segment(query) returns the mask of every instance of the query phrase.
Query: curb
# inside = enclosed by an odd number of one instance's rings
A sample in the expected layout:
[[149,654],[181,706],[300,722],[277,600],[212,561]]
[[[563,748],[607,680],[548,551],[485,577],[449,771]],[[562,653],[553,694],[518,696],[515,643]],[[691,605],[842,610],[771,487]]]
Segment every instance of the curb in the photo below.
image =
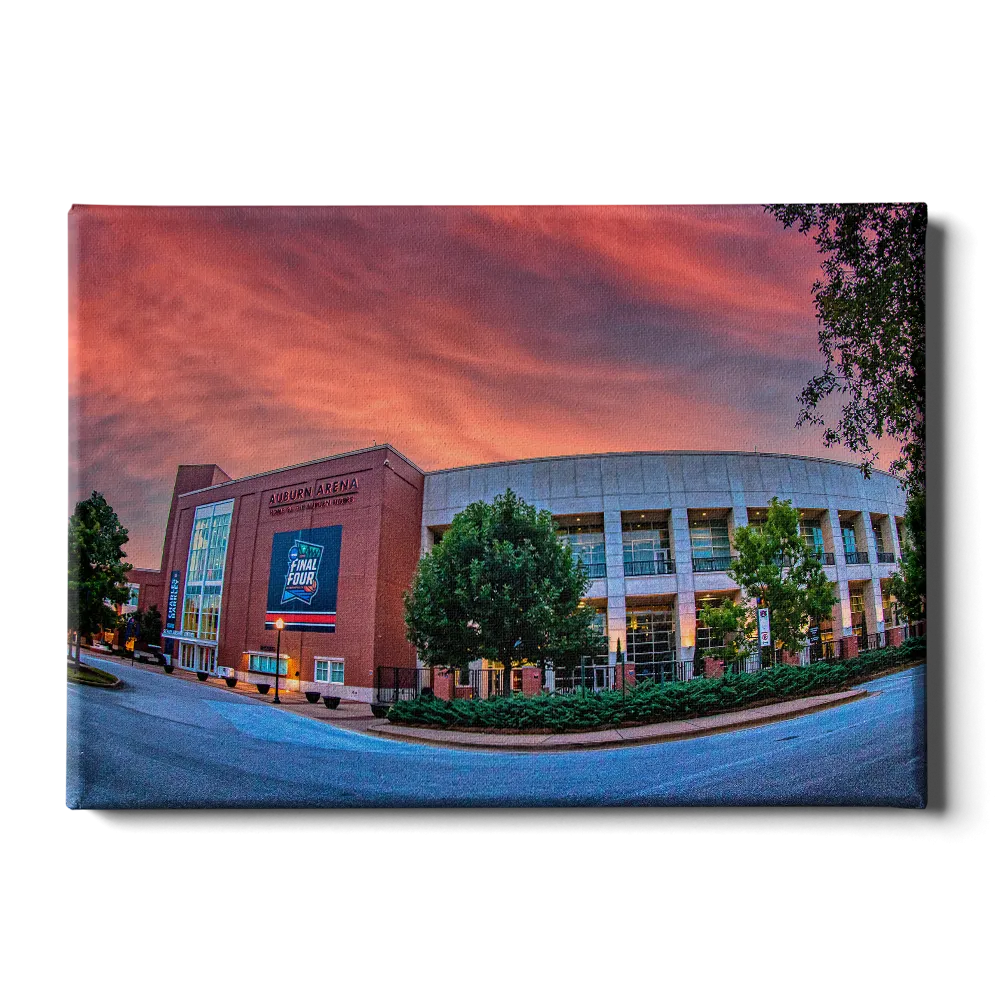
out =
[[[825,699],[822,703],[732,722],[720,722],[714,725],[698,725],[699,719],[686,719],[680,722],[664,722],[624,729],[605,729],[584,733],[557,733],[517,736],[512,739],[524,739],[524,743],[500,743],[511,736],[492,736],[487,733],[462,733],[450,738],[441,738],[436,734],[455,731],[394,727],[377,730],[377,735],[403,743],[415,743],[440,747],[460,747],[466,750],[499,750],[505,753],[554,753],[566,750],[614,750],[657,743],[669,743],[744,729],[753,729],[831,708],[872,697],[871,691],[846,691],[817,697]],[[631,735],[641,730],[664,729],[668,727],[687,726],[691,728]],[[480,740],[462,738],[471,736],[485,737]],[[705,721],[719,716],[701,716]],[[760,709],[745,709],[752,713]],[[778,706],[764,705],[764,709]],[[599,734],[606,738],[596,739]]]
[[[348,724],[348,719],[314,715],[297,711],[300,705],[282,704],[279,709],[346,731],[399,742],[443,748],[513,753],[551,753],[590,750],[605,750],[692,739],[763,726],[811,714],[879,694],[865,689],[852,689],[722,714],[672,722],[648,724],[620,729],[594,730],[578,733],[536,734],[501,734],[395,726],[386,721],[375,719],[362,725]],[[247,691],[225,689],[251,702],[260,703],[260,698]],[[913,664],[906,664],[884,674],[877,674],[861,683],[912,668]],[[88,649],[88,655],[112,663],[117,660]],[[160,673],[154,666],[143,663],[131,663],[133,667]],[[117,687],[125,686],[120,678]]]

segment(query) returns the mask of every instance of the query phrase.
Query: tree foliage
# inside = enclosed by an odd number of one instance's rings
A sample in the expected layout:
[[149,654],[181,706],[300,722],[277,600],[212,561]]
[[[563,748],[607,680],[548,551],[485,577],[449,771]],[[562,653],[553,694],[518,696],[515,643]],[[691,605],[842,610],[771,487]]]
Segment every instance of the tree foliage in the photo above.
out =
[[121,604],[128,600],[127,573],[132,567],[125,559],[124,547],[130,536],[102,494],[94,491],[89,498],[78,502],[69,520],[69,557],[68,628],[80,634],[89,634],[115,627],[118,616],[112,605]]
[[503,664],[508,691],[510,668],[520,664],[550,661],[557,665],[578,663],[580,656],[606,652],[606,640],[596,626],[593,609],[580,603],[590,584],[586,572],[558,536],[549,512],[538,510],[508,490],[491,503],[475,502],[458,514],[440,542],[421,558],[411,587],[405,596],[405,619],[408,637],[426,664],[459,667],[481,658]]
[[[823,425],[825,444],[841,443],[862,458],[862,468],[868,474],[878,456],[877,443],[883,436],[897,441],[901,452],[890,468],[902,477],[907,488],[923,486],[925,469],[925,248],[927,209],[925,204],[867,204],[779,204],[764,207],[787,227],[797,226],[800,232],[810,234],[823,256],[823,277],[812,286],[819,328],[819,344],[826,363],[824,371],[810,380],[798,398],[802,408],[797,422]],[[835,426],[827,426],[820,411],[823,401],[834,395],[844,398],[839,419]]]
[[790,652],[797,652],[804,647],[806,629],[811,618],[818,621],[829,617],[837,595],[812,547],[799,533],[800,512],[788,502],[772,498],[766,520],[761,527],[746,526],[735,529],[733,544],[737,552],[728,574],[742,589],[740,602],[727,601],[718,607],[702,611],[703,620],[716,637],[725,640],[727,657],[735,657],[748,652],[756,626],[756,606],[769,608],[772,639],[776,646]]
[[895,597],[904,616],[911,622],[924,617],[926,601],[926,543],[925,492],[921,489],[913,489],[909,493],[904,523],[905,527],[901,556],[900,570],[892,575],[887,583],[889,591]]

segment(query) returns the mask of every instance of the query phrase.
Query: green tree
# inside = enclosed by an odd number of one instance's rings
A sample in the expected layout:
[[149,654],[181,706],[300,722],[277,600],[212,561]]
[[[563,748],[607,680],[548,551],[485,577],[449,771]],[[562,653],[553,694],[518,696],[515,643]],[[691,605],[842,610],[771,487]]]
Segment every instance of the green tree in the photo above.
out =
[[799,532],[800,512],[789,502],[771,498],[766,521],[759,527],[738,527],[734,533],[734,547],[737,551],[728,574],[741,587],[742,595],[740,602],[728,601],[716,608],[704,609],[703,620],[713,633],[726,642],[728,655],[735,656],[747,650],[756,620],[756,605],[769,608],[772,640],[775,646],[793,653],[802,649],[805,644],[806,629],[810,619],[821,620],[828,617],[836,600],[836,589],[825,573],[811,546]]
[[889,592],[895,597],[904,616],[910,621],[919,620],[925,614],[926,594],[926,545],[925,494],[924,490],[913,489],[909,494],[904,524],[905,528],[901,556],[900,570],[892,575],[887,582]]
[[559,537],[549,512],[538,510],[508,490],[491,503],[475,502],[458,514],[440,542],[421,558],[412,584],[404,599],[407,634],[425,663],[459,668],[480,657],[503,665],[505,691],[509,691],[511,668],[526,663],[563,663],[606,651],[606,640],[596,624],[593,610],[581,602],[590,582],[584,569]]
[[[802,406],[798,422],[825,426],[825,444],[840,443],[862,458],[862,467],[867,476],[878,457],[877,442],[884,437],[896,441],[901,451],[890,469],[901,476],[907,488],[924,485],[925,468],[925,249],[927,213],[926,204],[865,204],[777,204],[764,207],[788,228],[796,225],[801,233],[810,234],[822,256],[823,277],[812,286],[819,328],[819,345],[826,362],[824,371],[810,380],[798,398]],[[820,404],[833,395],[844,398],[836,425],[826,427]]]
[[825,444],[842,443],[862,458],[862,468],[867,476],[878,456],[875,445],[884,436],[896,441],[901,451],[889,468],[901,478],[907,491],[907,518],[920,526],[894,587],[911,609],[926,603],[926,564],[923,530],[925,491],[925,258],[927,208],[923,203],[783,204],[764,207],[788,228],[794,226],[812,237],[823,257],[823,276],[812,288],[819,326],[819,345],[826,362],[824,371],[810,380],[798,398],[802,406],[797,423],[825,424],[820,405],[830,396],[845,397],[838,422],[824,430]]
[[709,628],[713,650],[721,647],[720,653],[711,652],[713,656],[718,655],[727,663],[748,655],[751,651],[752,640],[755,627],[755,610],[746,602],[737,603],[728,599],[715,606],[704,608],[700,611],[699,616],[703,624]]
[[162,618],[157,605],[153,605],[144,612],[138,612],[139,618],[139,641],[144,644],[160,645],[163,628]]
[[118,617],[113,605],[123,604],[128,598],[127,573],[133,567],[125,561],[123,546],[128,543],[128,532],[121,524],[117,515],[101,494],[95,490],[89,498],[78,502],[69,520],[68,582],[68,628],[76,633],[75,659],[79,662],[81,636],[114,627]]

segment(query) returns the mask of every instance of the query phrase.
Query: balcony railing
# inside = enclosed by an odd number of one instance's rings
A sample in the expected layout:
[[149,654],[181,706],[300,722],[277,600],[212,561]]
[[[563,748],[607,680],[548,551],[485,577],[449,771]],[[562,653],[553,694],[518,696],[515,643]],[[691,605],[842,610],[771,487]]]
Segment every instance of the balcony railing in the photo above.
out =
[[813,556],[822,564],[829,566],[835,566],[835,554],[832,552],[825,552],[824,550],[812,548],[810,551]]
[[732,559],[731,555],[724,556],[702,557],[694,557],[692,560],[693,566],[693,570],[697,572],[719,572],[729,570]]
[[869,555],[867,551],[856,551],[852,552],[845,552],[845,562],[850,565],[863,564],[868,564],[869,560]]
[[602,579],[607,577],[606,561],[581,562],[581,564],[590,579]]
[[886,563],[890,564],[895,563],[896,559],[894,552],[890,552],[878,551],[877,556],[879,563]]
[[675,565],[673,560],[667,557],[665,553],[656,553],[654,557],[649,559],[626,559],[624,565],[625,576],[647,576],[671,574],[675,573]]

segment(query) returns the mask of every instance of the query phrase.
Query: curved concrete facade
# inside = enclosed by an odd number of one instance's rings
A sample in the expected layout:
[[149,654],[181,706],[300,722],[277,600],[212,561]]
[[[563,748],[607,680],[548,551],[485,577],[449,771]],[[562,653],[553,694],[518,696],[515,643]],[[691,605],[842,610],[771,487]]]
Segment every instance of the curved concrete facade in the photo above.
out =
[[[579,548],[593,573],[587,597],[605,616],[611,656],[619,640],[630,653],[639,640],[635,620],[664,622],[673,632],[678,676],[692,676],[698,627],[697,606],[735,593],[737,587],[725,571],[733,530],[760,516],[772,496],[790,501],[803,512],[804,529],[823,555],[828,576],[838,584],[839,602],[823,629],[825,638],[881,633],[892,610],[880,583],[898,567],[905,494],[896,478],[876,471],[867,481],[856,466],[829,460],[784,455],[729,452],[637,452],[534,459],[472,466],[425,473],[423,501],[423,550],[429,549],[458,512],[475,500],[489,501],[509,488],[533,505],[549,510],[571,538],[587,539]],[[640,530],[644,525],[656,525],[650,533]]]

